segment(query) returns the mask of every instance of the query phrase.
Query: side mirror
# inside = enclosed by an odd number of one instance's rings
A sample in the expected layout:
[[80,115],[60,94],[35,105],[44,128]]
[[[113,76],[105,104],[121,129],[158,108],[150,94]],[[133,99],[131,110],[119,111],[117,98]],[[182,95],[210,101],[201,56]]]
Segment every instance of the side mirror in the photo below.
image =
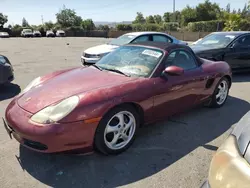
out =
[[163,75],[168,75],[166,74],[173,76],[179,76],[183,74],[184,73],[184,69],[180,67],[176,66],[170,66],[168,67],[163,71]]

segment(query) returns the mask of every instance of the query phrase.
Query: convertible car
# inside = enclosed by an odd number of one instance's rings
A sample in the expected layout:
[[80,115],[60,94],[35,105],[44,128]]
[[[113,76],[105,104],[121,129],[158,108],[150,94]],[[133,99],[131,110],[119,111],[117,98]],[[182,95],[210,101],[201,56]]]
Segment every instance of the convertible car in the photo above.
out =
[[104,154],[118,154],[128,149],[134,140],[139,127],[165,118],[201,104],[217,108],[223,106],[226,101],[231,84],[231,70],[227,62],[215,62],[198,58],[188,46],[176,44],[147,42],[122,46],[101,59],[98,63],[91,66],[58,71],[35,79],[23,90],[21,94],[13,99],[6,109],[4,124],[8,134],[25,146],[33,150],[47,153],[73,151],[84,147],[86,153],[95,149]]
[[232,32],[216,32],[212,33],[205,37],[197,41],[195,44],[191,45],[191,47],[197,56],[207,59],[215,61],[226,61],[232,68],[233,72],[237,72],[248,71],[250,70],[250,31],[234,31]]

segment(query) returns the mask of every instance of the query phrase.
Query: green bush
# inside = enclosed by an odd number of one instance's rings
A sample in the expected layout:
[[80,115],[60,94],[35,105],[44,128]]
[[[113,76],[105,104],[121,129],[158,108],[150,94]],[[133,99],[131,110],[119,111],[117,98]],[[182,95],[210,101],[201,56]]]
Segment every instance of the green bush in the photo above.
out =
[[131,24],[119,24],[116,26],[117,30],[124,31],[132,31],[132,27]]
[[135,31],[161,31],[162,29],[161,25],[157,24],[149,23],[151,24],[132,24],[132,30]]
[[177,31],[179,27],[179,23],[177,22],[167,22],[163,23],[162,29],[165,31]]
[[200,31],[203,32],[212,32],[217,31],[217,29],[221,30],[225,27],[224,26],[225,21],[217,20],[212,20],[210,21],[191,22],[187,24],[189,25],[187,27],[189,31],[196,32]]
[[248,20],[244,19],[242,19],[239,24],[239,27],[241,31],[249,31],[250,29],[250,22]]

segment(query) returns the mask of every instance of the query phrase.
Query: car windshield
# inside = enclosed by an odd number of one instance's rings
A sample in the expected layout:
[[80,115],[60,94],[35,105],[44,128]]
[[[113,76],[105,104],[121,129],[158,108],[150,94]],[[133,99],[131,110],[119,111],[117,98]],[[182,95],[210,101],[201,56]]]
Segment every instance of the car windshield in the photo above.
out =
[[97,66],[101,69],[114,71],[115,70],[128,76],[141,77],[148,77],[152,72],[156,66],[159,62],[163,55],[163,53],[161,50],[148,48],[139,46],[122,46],[105,56],[96,63],[96,67]]
[[109,44],[114,45],[120,46],[123,45],[130,43],[136,36],[132,35],[123,35],[111,41]]
[[25,33],[31,33],[33,31],[30,29],[26,29],[22,31]]
[[199,45],[213,47],[223,47],[221,48],[225,47],[233,41],[236,36],[235,35],[225,34],[211,34],[197,42],[196,45]]

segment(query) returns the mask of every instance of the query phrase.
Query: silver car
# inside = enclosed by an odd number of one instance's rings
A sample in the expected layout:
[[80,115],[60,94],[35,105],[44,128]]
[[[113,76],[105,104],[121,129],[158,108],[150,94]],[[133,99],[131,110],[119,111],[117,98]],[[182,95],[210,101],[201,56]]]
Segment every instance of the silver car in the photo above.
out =
[[85,50],[82,55],[81,57],[81,61],[83,65],[93,64],[97,62],[100,58],[118,48],[119,46],[131,43],[135,43],[145,41],[149,41],[162,42],[178,44],[188,45],[188,43],[177,39],[174,37],[165,33],[159,32],[131,32],[133,33],[128,33],[121,36],[117,38],[106,44],[95,46]]

